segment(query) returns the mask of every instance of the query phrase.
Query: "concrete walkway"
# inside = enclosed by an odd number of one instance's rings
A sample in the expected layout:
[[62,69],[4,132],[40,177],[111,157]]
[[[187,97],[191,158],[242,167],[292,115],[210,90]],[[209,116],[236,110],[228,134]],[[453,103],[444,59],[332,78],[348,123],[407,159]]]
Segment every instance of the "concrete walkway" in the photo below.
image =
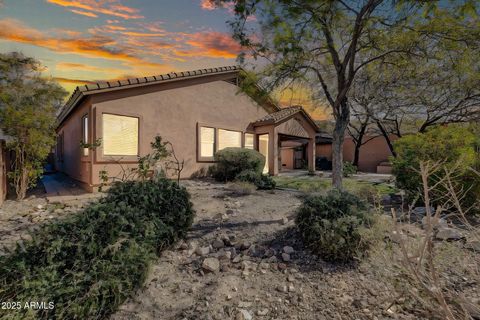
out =
[[101,196],[101,193],[90,193],[84,190],[72,179],[65,175],[61,173],[54,173],[52,174],[44,175],[41,180],[45,188],[46,192],[46,197],[48,202],[62,202],[74,200],[88,199],[92,198],[97,198]]

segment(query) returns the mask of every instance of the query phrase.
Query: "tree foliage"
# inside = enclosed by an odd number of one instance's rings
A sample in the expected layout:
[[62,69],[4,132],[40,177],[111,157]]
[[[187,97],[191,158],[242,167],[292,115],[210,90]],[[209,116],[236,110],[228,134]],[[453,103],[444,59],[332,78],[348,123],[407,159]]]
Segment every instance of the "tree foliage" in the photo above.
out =
[[33,186],[42,172],[43,163],[55,142],[55,130],[56,112],[66,93],[57,83],[42,76],[42,68],[39,62],[33,58],[25,57],[22,53],[0,54],[0,129],[10,138],[7,144],[7,148],[13,151],[12,170],[9,175],[16,192],[18,199],[23,199],[29,187]]
[[[447,13],[451,11],[464,22],[475,12],[477,2],[470,0],[452,2],[432,1],[396,1],[376,0],[348,1],[306,0],[302,1],[288,0],[218,0],[213,2],[233,2],[235,6],[236,19],[231,22],[234,37],[246,50],[240,57],[240,61],[244,62],[246,57],[252,57],[261,63],[261,70],[254,69],[255,76],[261,80],[263,86],[267,92],[277,87],[284,87],[293,81],[302,81],[311,86],[318,96],[322,96],[331,107],[335,123],[333,134],[333,185],[338,188],[342,188],[343,141],[351,115],[348,94],[359,72],[372,63],[387,62],[392,59],[399,60],[412,55],[425,40],[438,35],[439,31],[438,20],[446,20],[456,27],[455,20]],[[476,38],[469,35],[468,40]]]
[[[480,177],[474,172],[480,163],[480,159],[477,150],[480,140],[480,136],[474,132],[476,128],[458,125],[432,127],[424,133],[420,133],[408,135],[396,141],[395,146],[398,155],[392,161],[392,166],[398,187],[407,191],[412,199],[416,194],[421,194],[422,182],[420,172],[420,163],[436,163],[438,168],[435,173],[429,176],[429,185],[436,186],[444,177],[446,172],[455,172],[457,176],[451,177],[452,186],[457,195],[461,195],[461,201],[465,208],[475,206],[478,201],[478,195],[480,191]],[[434,194],[438,199],[442,195]],[[438,187],[438,192],[445,192]]]

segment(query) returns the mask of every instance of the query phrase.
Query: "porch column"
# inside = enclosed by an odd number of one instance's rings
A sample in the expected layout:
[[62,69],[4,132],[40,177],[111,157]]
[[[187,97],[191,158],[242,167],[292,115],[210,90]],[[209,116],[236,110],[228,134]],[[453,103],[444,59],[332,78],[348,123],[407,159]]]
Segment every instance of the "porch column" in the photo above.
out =
[[310,172],[314,172],[315,170],[315,152],[316,146],[315,141],[315,137],[311,138],[310,137],[307,146],[307,155],[308,169]]
[[279,157],[278,138],[278,131],[276,127],[272,125],[269,130],[269,146],[268,153],[269,173],[271,175],[278,175],[279,171],[279,166],[278,162]]

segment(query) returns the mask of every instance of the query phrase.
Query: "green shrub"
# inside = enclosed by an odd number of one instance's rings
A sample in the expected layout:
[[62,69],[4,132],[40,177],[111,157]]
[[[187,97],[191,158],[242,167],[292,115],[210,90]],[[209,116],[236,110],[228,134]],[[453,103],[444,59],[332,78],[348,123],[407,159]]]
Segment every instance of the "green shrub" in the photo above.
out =
[[[477,199],[480,190],[480,177],[472,172],[469,168],[478,166],[479,160],[479,156],[475,149],[479,139],[470,128],[463,126],[452,125],[447,127],[443,126],[438,126],[433,128],[422,134],[409,135],[397,140],[394,145],[397,155],[396,157],[391,159],[393,173],[396,177],[396,183],[398,187],[405,190],[411,200],[416,195],[422,186],[421,177],[418,171],[421,161],[442,162],[443,169],[450,169],[455,168],[456,178],[454,182],[457,190],[468,190],[463,202],[466,207],[472,206]],[[443,175],[443,171],[441,170],[430,177],[430,186],[441,179]],[[444,190],[438,189],[439,194]]]
[[344,177],[349,177],[352,175],[357,173],[357,167],[350,162],[346,161],[348,162],[344,162],[343,171],[343,173]]
[[349,193],[335,190],[331,190],[324,196],[310,196],[305,198],[296,218],[296,223],[305,244],[312,252],[319,255],[326,261],[333,261],[346,262],[364,255],[369,245],[368,241],[362,237],[365,228],[369,226],[372,220],[372,215],[368,210],[365,203],[355,196]]
[[261,174],[265,164],[265,158],[262,154],[255,150],[242,148],[226,148],[217,152],[215,155],[216,164],[212,167],[211,172],[214,178],[218,181],[233,181],[239,173],[248,170],[255,172],[260,175]]
[[260,177],[260,179],[258,180],[256,185],[259,190],[271,190],[275,189],[276,185],[276,183],[274,179],[270,176],[269,175],[261,174]]
[[255,184],[256,187],[260,190],[270,190],[275,189],[276,185],[276,183],[273,179],[273,178],[268,175],[260,174],[252,170],[245,170],[241,172],[235,177],[235,181],[247,182]]
[[114,184],[110,189],[107,196],[78,214],[42,227],[39,231],[32,235],[32,240],[21,243],[8,255],[0,257],[0,301],[46,301],[55,303],[55,308],[48,310],[13,310],[5,316],[10,319],[91,319],[106,318],[128,297],[143,284],[146,278],[149,265],[160,251],[180,237],[184,236],[192,222],[194,212],[186,189],[173,182],[166,180],[156,181],[126,182]]

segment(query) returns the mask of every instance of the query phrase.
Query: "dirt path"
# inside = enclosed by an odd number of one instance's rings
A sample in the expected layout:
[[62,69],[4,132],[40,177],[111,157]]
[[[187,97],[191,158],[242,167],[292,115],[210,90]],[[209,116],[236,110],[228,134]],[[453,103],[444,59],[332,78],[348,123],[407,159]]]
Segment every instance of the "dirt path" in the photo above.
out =
[[377,282],[367,268],[340,268],[325,263],[304,251],[293,229],[294,212],[301,202],[296,193],[284,191],[267,192],[263,190],[247,196],[232,197],[224,185],[189,180],[186,184],[190,192],[197,214],[193,228],[186,242],[179,244],[174,250],[167,250],[153,267],[145,286],[135,297],[123,305],[111,319],[320,319],[418,319],[418,316],[403,314],[389,305],[396,300],[388,294],[383,284]]

